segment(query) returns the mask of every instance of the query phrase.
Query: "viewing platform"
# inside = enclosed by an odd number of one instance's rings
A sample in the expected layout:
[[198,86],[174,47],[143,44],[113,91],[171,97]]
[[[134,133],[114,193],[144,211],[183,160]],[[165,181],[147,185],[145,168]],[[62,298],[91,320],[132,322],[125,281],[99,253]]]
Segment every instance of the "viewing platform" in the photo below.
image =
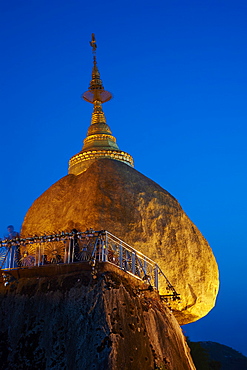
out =
[[70,232],[63,232],[55,234],[12,239],[0,241],[0,265],[3,283],[6,287],[13,281],[22,277],[41,276],[48,276],[53,274],[66,273],[70,271],[91,270],[91,274],[96,276],[99,268],[106,270],[111,265],[124,272],[146,283],[148,289],[159,289],[159,283],[162,279],[162,285],[165,282],[167,294],[160,297],[167,302],[169,299],[176,300],[180,299],[179,295],[163,272],[155,262],[137,250],[133,248],[106,230],[96,231],[91,229],[81,232],[74,229]]

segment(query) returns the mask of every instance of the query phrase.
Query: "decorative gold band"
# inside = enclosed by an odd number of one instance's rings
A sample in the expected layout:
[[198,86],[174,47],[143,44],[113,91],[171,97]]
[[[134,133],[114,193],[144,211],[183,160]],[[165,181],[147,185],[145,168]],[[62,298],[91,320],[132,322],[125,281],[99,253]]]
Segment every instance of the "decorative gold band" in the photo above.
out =
[[132,156],[127,153],[122,151],[108,150],[88,150],[90,151],[81,152],[75,155],[70,159],[69,164],[69,174],[73,174],[77,175],[81,173],[86,170],[87,166],[87,163],[81,163],[83,162],[96,160],[106,158],[117,160],[122,162],[132,167],[134,167],[134,162]]
[[103,134],[99,134],[97,135],[93,135],[87,136],[84,140],[84,145],[85,145],[92,142],[102,140],[102,141],[107,140],[109,140],[115,143],[116,143],[116,138],[114,136],[110,135]]

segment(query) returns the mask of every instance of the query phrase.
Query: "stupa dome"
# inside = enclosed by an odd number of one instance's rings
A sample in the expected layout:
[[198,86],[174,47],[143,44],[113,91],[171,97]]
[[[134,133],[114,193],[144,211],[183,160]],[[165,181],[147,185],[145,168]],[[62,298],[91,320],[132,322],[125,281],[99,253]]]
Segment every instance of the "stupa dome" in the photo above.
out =
[[[91,124],[81,152],[72,157],[70,161],[69,174],[54,184],[35,201],[26,214],[22,227],[22,236],[40,235],[56,231],[70,231],[74,228],[81,231],[91,228],[95,230],[107,230],[157,262],[177,291],[181,296],[181,301],[174,306],[173,311],[180,325],[192,322],[206,315],[214,306],[219,284],[217,264],[211,249],[207,242],[200,232],[187,216],[176,199],[160,186],[133,168],[133,161],[131,156],[119,149],[109,127],[106,123],[102,108],[103,100],[99,101],[99,93],[95,94],[91,82],[91,102],[95,105]],[[97,79],[104,90],[97,69]],[[164,287],[160,285],[160,293],[165,294]],[[94,75],[96,67],[96,58],[94,58]]]

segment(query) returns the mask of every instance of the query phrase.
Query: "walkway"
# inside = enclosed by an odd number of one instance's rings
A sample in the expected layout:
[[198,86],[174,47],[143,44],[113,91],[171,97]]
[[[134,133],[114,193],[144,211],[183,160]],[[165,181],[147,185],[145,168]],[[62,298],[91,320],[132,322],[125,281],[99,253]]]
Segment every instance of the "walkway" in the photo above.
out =
[[55,264],[69,264],[81,262],[88,262],[93,271],[97,262],[108,262],[113,264],[127,273],[147,283],[150,289],[159,289],[159,283],[166,284],[167,295],[161,297],[166,300],[170,298],[173,300],[179,299],[179,295],[157,264],[145,255],[130,246],[106,230],[96,231],[91,229],[84,232],[73,230],[69,233],[64,232],[57,234],[46,235],[0,241],[0,267],[5,278],[5,284],[8,285],[8,273],[13,269],[31,268]]

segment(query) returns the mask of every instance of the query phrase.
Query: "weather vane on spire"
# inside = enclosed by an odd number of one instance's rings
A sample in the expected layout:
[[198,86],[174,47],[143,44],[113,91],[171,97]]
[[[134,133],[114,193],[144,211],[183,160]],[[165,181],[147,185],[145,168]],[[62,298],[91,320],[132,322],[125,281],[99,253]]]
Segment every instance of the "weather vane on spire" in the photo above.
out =
[[90,44],[93,50],[93,53],[95,56],[96,52],[97,45],[96,42],[95,35],[96,34],[92,33],[92,41],[91,39]]

